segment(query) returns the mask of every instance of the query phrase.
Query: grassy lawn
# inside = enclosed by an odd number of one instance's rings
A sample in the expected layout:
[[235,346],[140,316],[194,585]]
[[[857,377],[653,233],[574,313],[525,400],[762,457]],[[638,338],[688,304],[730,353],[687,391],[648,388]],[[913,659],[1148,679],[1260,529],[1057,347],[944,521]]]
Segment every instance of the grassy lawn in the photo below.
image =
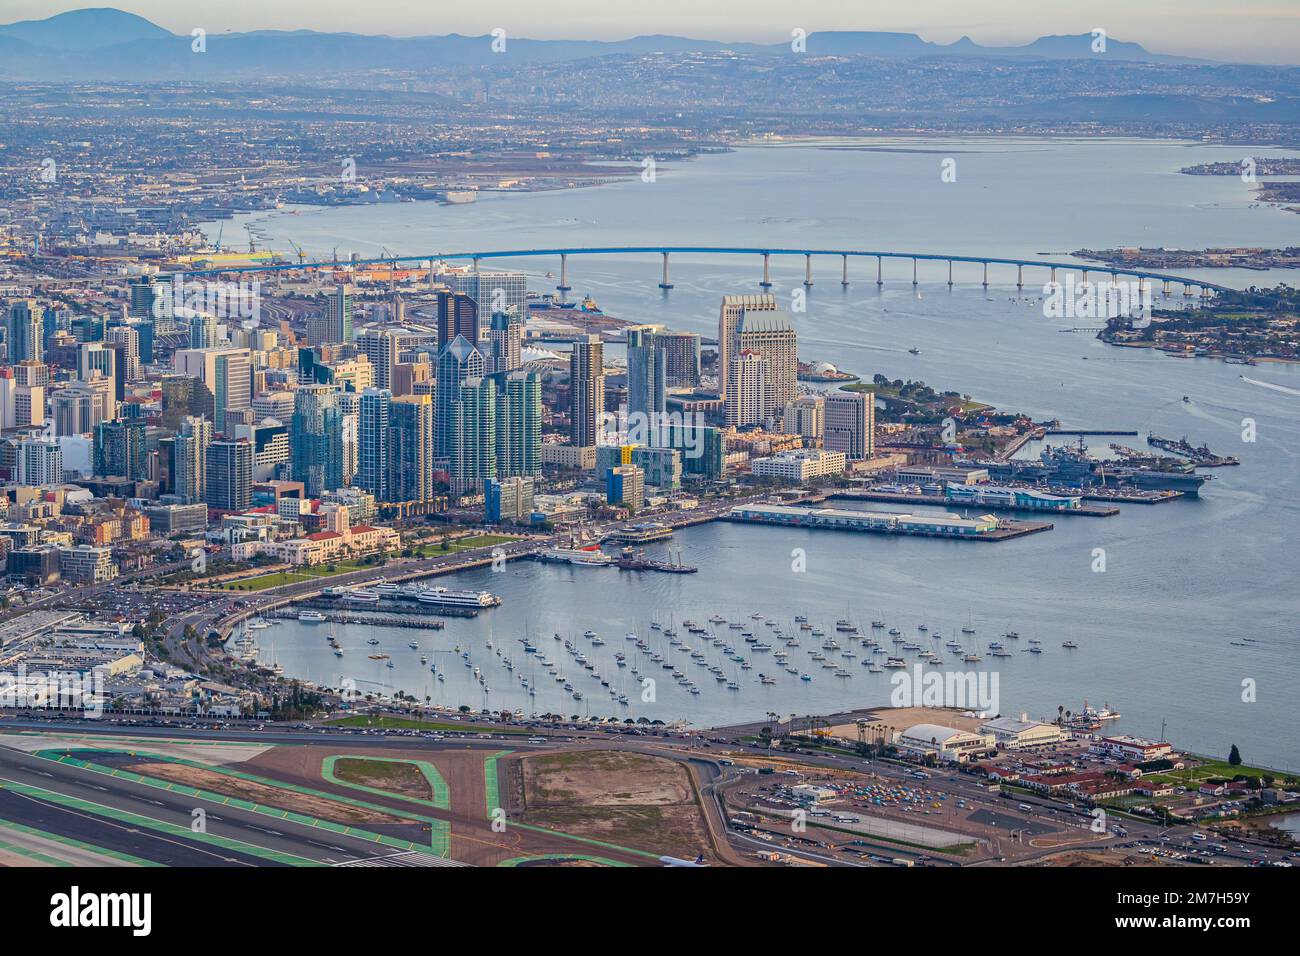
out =
[[352,559],[331,564],[296,568],[291,571],[280,571],[236,581],[225,582],[220,589],[232,590],[255,591],[320,578],[324,578],[377,566],[363,564],[361,559]]
[[410,763],[352,758],[339,758],[334,765],[334,774],[338,779],[362,786],[383,790],[427,800],[431,795],[428,783],[418,767]]
[[1289,774],[1255,768],[1245,765],[1233,766],[1226,761],[1216,760],[1182,771],[1172,771],[1148,775],[1150,779],[1179,785],[1196,784],[1212,778],[1224,778],[1230,780],[1239,775],[1260,777],[1271,776],[1280,781],[1287,778]]
[[[379,566],[364,564],[362,559],[358,558],[322,565],[297,568],[291,571],[279,571],[220,584],[220,589],[236,591],[256,591],[350,572]],[[493,546],[517,540],[513,537],[489,534],[481,534],[450,541],[445,551],[440,544],[426,544],[416,549],[415,558],[431,557]],[[390,559],[390,565],[400,571],[403,565],[395,559]]]
[[434,732],[496,733],[505,734],[525,734],[529,731],[513,728],[493,728],[482,726],[473,722],[441,722],[391,716],[371,716],[358,715],[327,721],[328,725],[346,727],[366,727],[384,729],[409,729]]

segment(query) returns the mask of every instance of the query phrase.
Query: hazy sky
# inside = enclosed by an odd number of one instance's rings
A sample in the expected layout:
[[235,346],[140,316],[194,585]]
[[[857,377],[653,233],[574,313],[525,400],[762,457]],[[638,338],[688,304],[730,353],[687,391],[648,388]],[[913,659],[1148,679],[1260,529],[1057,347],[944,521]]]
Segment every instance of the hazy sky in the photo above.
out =
[[992,45],[1024,42],[1041,35],[1085,33],[1099,27],[1116,39],[1138,41],[1154,52],[1253,62],[1300,63],[1300,3],[1295,0],[914,0],[908,3],[867,0],[612,0],[496,0],[486,3],[452,4],[435,0],[113,0],[0,0],[0,22],[42,17],[85,6],[114,6],[146,17],[175,32],[187,33],[197,25],[211,32],[303,28],[372,34],[415,35],[457,33],[482,36],[497,26],[518,37],[619,39],[638,34],[663,33],[721,40],[780,41],[797,27],[807,30],[879,30],[917,33],[929,41],[948,42],[967,34],[979,42]]

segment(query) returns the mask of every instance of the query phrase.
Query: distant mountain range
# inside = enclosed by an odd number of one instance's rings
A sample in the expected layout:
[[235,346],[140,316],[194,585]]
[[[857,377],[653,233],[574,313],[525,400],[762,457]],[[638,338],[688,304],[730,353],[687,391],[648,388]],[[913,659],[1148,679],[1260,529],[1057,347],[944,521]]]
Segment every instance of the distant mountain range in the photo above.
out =
[[[484,65],[502,61],[492,50],[492,37],[451,35],[402,38],[304,30],[214,34],[206,37],[206,53],[192,52],[190,36],[174,34],[144,18],[112,8],[91,8],[0,26],[0,79],[205,79],[254,75],[303,76],[377,70],[419,70],[435,66]],[[807,36],[806,56],[868,56],[891,59],[949,56],[953,57],[1063,59],[1104,57],[1114,60],[1169,63],[1197,63],[1192,59],[1151,53],[1139,44],[1107,38],[1104,55],[1092,52],[1092,35],[1041,37],[1025,46],[985,47],[965,37],[950,44],[931,43],[913,34],[877,32],[825,32]],[[640,36],[620,41],[506,39],[511,62],[554,63],[601,56],[730,51],[748,54],[789,54],[790,44],[730,43],[671,36]]]

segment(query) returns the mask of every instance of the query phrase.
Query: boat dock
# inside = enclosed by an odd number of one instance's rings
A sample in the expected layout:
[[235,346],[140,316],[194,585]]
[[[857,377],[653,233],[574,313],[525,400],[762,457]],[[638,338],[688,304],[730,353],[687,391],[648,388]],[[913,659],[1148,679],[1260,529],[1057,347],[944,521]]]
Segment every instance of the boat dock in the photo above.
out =
[[[861,490],[833,492],[819,500],[854,500],[947,507],[972,508],[983,511],[1015,511],[1022,512],[1030,510],[996,502],[981,501],[977,504],[953,501],[941,495],[910,494]],[[1113,505],[1081,504],[1078,508],[1047,511],[1052,515],[1073,515],[1095,517],[1107,517],[1119,514],[1120,509]],[[1074,497],[1088,497],[1075,492]]]
[[[326,622],[357,625],[376,625],[389,627],[440,630],[446,626],[444,621],[424,615],[391,616],[387,615],[368,615],[332,610],[321,610]],[[286,608],[266,613],[263,617],[292,620],[296,620],[298,615],[296,610]]]
[[341,613],[371,612],[395,615],[428,614],[432,612],[449,617],[472,618],[477,616],[479,609],[474,607],[385,598],[375,602],[358,603],[348,602],[335,597],[317,596],[294,603],[296,609],[306,608],[337,611]]
[[1059,428],[1047,428],[1045,434],[1050,435],[1102,436],[1136,436],[1140,433],[1136,430],[1114,429],[1081,429]]
[[825,508],[793,507],[784,505],[760,504],[735,507],[722,519],[740,523],[768,524],[806,528],[923,537],[947,538],[952,540],[997,542],[1051,530],[1055,525],[1045,521],[1015,521],[986,515],[976,518],[964,518],[954,514],[916,514],[893,512],[874,512]]

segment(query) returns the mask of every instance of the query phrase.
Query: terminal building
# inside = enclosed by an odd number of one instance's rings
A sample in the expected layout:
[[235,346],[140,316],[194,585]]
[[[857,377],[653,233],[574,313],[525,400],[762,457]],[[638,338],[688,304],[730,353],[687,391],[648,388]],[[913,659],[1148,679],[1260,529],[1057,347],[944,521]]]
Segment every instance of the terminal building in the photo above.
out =
[[1023,713],[1020,718],[1000,717],[989,721],[980,727],[981,733],[993,736],[998,747],[1007,750],[1017,750],[1052,745],[1068,738],[1068,734],[1059,725],[1029,720]]
[[942,761],[963,762],[992,754],[996,751],[996,743],[993,734],[974,733],[934,724],[916,724],[900,732],[895,739],[895,746],[904,753],[916,757],[934,757]]

